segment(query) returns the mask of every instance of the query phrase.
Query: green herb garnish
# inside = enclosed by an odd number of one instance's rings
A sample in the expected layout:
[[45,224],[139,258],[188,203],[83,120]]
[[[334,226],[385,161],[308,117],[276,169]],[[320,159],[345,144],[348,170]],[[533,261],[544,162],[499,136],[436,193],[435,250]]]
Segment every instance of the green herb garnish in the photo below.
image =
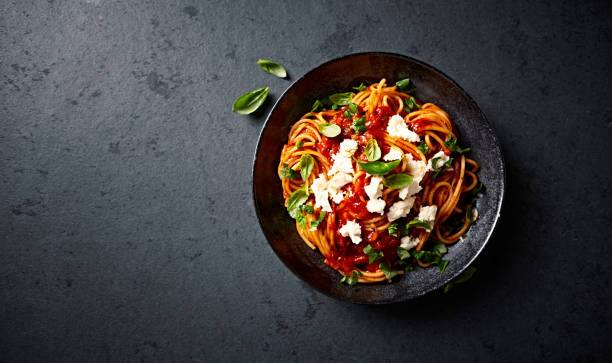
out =
[[296,145],[296,149],[299,150],[303,147],[303,140],[299,140],[301,141],[298,141]]
[[452,137],[449,133],[444,143],[447,148],[452,152],[458,153],[461,154],[467,152],[471,150],[471,148],[467,147],[469,148],[461,149],[457,144],[457,139]]
[[395,83],[401,92],[407,93],[411,93],[415,91],[415,86],[411,83],[410,78],[406,78]]
[[377,139],[371,138],[367,143],[364,149],[365,154],[368,160],[371,162],[378,160],[381,156],[382,155],[381,150],[376,140]]
[[321,211],[318,218],[316,220],[312,220],[310,223],[310,231],[315,231],[323,220],[324,220],[326,213],[325,211]]
[[365,126],[366,118],[365,116],[362,117],[353,121],[353,125],[351,127],[356,134],[360,134],[364,133],[367,129],[366,124]]
[[309,194],[305,190],[301,188],[293,192],[289,198],[287,208],[289,214],[292,218],[296,218],[296,214],[297,214],[301,205],[305,203],[308,198]]
[[398,230],[398,225],[397,223],[393,223],[388,226],[388,231],[389,235],[396,237],[399,237]]
[[406,228],[408,229],[412,227],[423,228],[429,231],[433,228],[432,227],[430,223],[415,219],[410,221],[406,224]]
[[397,247],[397,254],[400,259],[401,260],[405,260],[411,257],[411,256],[410,252],[406,249],[402,247]]
[[476,271],[477,271],[477,267],[469,266],[454,280],[451,282],[445,285],[444,290],[445,294],[449,292],[456,284],[464,283],[472,278]]
[[400,174],[394,174],[386,176],[383,180],[383,184],[389,188],[394,189],[398,189],[403,188],[409,185],[413,180],[412,176],[402,173]]
[[302,154],[300,158],[300,173],[302,180],[307,181],[313,169],[314,165],[314,158],[309,154]]
[[397,167],[400,163],[402,159],[389,162],[376,161],[370,162],[365,162],[357,160],[357,163],[363,170],[372,175],[377,175],[381,176],[387,174]]
[[405,107],[406,108],[410,111],[412,111],[416,109],[420,109],[421,108],[416,102],[416,101],[413,96],[407,97],[409,98],[404,99],[404,103]]
[[281,173],[280,171],[281,178],[285,179],[289,179],[293,180],[297,179],[297,175],[298,175],[294,170],[288,167],[288,164],[284,163],[283,162],[283,166],[281,169]]
[[367,88],[364,84],[363,82],[357,87],[353,87],[353,89],[360,92],[366,89]]
[[346,92],[344,93],[339,93],[333,94],[329,96],[329,100],[334,104],[338,106],[343,106],[348,105],[351,101],[354,95],[354,93],[350,92]]
[[249,114],[253,112],[261,106],[267,98],[268,94],[269,87],[261,88],[244,94],[237,99],[234,103],[232,108],[233,112],[244,115]]
[[350,286],[351,286],[355,285],[358,281],[359,277],[363,275],[362,274],[360,271],[356,270],[355,269],[352,273],[352,276],[349,277],[348,275],[344,276],[343,277],[340,281],[340,283],[346,283]]
[[383,252],[378,251],[369,244],[363,249],[364,254],[365,254],[369,256],[369,264],[371,264],[375,261],[382,258],[384,256]]
[[448,169],[451,165],[453,160],[453,158],[449,158],[442,166],[438,167],[437,165],[440,158],[441,157],[436,157],[431,160],[433,170],[433,174],[432,176],[434,180],[438,178],[439,174],[443,171]]
[[426,142],[423,141],[422,140],[418,146],[419,150],[420,150],[424,153],[422,154],[427,154],[429,151],[429,147]]
[[388,280],[390,280],[398,274],[396,271],[390,269],[388,265],[384,262],[379,263],[379,267],[383,272]]
[[280,78],[285,78],[286,76],[286,70],[279,64],[268,60],[264,60],[260,59],[257,63],[263,70]]

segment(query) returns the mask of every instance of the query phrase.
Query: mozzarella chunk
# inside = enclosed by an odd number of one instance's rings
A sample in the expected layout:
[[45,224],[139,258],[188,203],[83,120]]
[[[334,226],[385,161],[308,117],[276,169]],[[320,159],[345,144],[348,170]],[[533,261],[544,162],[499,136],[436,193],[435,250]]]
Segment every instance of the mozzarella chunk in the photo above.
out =
[[343,236],[346,237],[350,237],[352,243],[357,244],[361,243],[362,239],[361,238],[361,227],[359,224],[354,221],[347,221],[345,225],[344,225],[339,229],[339,233]]
[[472,221],[474,221],[478,218],[479,214],[477,209],[475,208],[477,207],[473,207],[472,212]]
[[437,169],[443,166],[445,162],[449,161],[449,157],[442,151],[440,151],[434,155],[431,159],[429,159],[426,171],[432,171],[434,170],[434,166],[432,164],[433,159],[438,158],[435,167]]
[[383,199],[379,198],[380,199],[372,199],[367,202],[366,207],[369,212],[374,213],[384,214],[384,210],[386,203]]
[[383,156],[383,160],[386,161],[393,161],[401,159],[403,156],[403,152],[399,149],[395,147],[391,147],[390,151],[385,155]]
[[328,175],[332,175],[340,172],[350,174],[354,173],[351,156],[354,154],[358,147],[358,143],[354,140],[350,139],[346,139],[341,142],[339,151],[331,157],[334,161],[331,169],[328,173]]
[[409,197],[404,200],[396,202],[389,208],[389,212],[387,213],[387,217],[390,222],[394,221],[398,219],[407,215],[410,211],[414,203],[415,199],[414,197]]
[[436,215],[437,211],[437,206],[433,205],[431,206],[425,206],[421,207],[419,214],[417,218],[418,220],[429,223],[433,226],[433,223],[435,220]]
[[419,238],[417,238],[409,236],[406,236],[401,238],[401,242],[400,247],[404,248],[407,250],[409,250],[417,246],[419,242]]
[[353,176],[350,174],[340,172],[336,174],[328,181],[328,185],[327,190],[334,203],[339,204],[344,198],[344,193],[340,189],[345,185],[352,182]]
[[413,181],[407,186],[399,190],[399,196],[402,200],[409,196],[416,194],[422,190],[420,184],[427,170],[427,166],[424,161],[419,160],[415,160],[411,154],[407,154],[405,158],[407,162],[407,172],[413,177]]
[[369,184],[364,187],[364,190],[370,199],[376,199],[381,197],[382,195],[383,183],[382,185],[383,177],[379,176],[372,176],[370,180],[370,184]]
[[352,156],[356,151],[358,147],[358,145],[357,141],[350,139],[345,139],[341,142],[339,152],[349,154],[349,156]]
[[387,133],[392,136],[401,138],[408,141],[413,142],[419,142],[420,138],[417,134],[410,130],[404,120],[401,116],[396,114],[390,118],[388,124],[387,129]]
[[315,179],[310,187],[313,192],[315,196],[315,207],[320,207],[322,211],[328,212],[332,212],[331,206],[330,206],[328,198],[328,182],[324,174],[319,174],[319,177]]

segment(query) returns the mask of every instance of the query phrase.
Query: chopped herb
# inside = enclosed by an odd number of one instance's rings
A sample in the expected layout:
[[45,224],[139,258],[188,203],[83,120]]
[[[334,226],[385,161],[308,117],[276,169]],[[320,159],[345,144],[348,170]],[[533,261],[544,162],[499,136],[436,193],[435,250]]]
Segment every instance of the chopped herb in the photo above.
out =
[[406,249],[402,247],[397,247],[397,254],[400,259],[401,260],[405,260],[411,257],[411,256],[410,252]]
[[386,175],[394,169],[400,164],[401,160],[402,159],[389,162],[374,161],[372,162],[365,162],[357,160],[357,163],[363,170],[372,175]]
[[461,154],[467,152],[471,150],[471,148],[467,147],[469,148],[461,149],[457,144],[457,139],[452,137],[449,133],[444,143],[447,148],[452,152],[455,152]]
[[479,182],[479,183],[475,188],[470,191],[471,196],[477,196],[477,194],[484,192],[484,184],[481,182]]
[[378,251],[369,244],[363,249],[364,254],[365,254],[369,256],[369,264],[371,264],[375,261],[382,258],[384,256],[383,252]]
[[323,103],[319,100],[317,98],[313,104],[311,110],[312,113],[318,109],[323,106]]
[[347,275],[344,276],[340,281],[340,283],[346,283],[350,286],[351,286],[355,285],[358,281],[359,277],[363,275],[362,274],[360,271],[356,270],[355,269],[352,273],[352,276],[350,277]]
[[444,292],[445,294],[449,292],[456,284],[464,283],[472,278],[474,274],[477,270],[477,268],[472,266],[469,266],[454,280],[446,285],[444,288]]
[[379,267],[383,272],[385,276],[388,280],[390,280],[398,274],[396,271],[390,269],[388,265],[384,262],[379,263]]
[[466,208],[465,216],[468,222],[473,222],[473,204],[469,204]]
[[257,63],[263,70],[280,78],[285,78],[286,76],[286,70],[279,64],[268,60],[264,60],[260,59]]
[[401,92],[407,93],[411,93],[415,91],[415,87],[411,82],[410,78],[406,78],[395,83]]
[[299,212],[296,212],[295,218],[298,224],[304,229],[306,228],[306,217],[303,213],[298,211]]
[[310,223],[310,231],[315,231],[323,220],[324,220],[326,213],[325,211],[321,211],[318,218],[316,220],[312,220]]
[[383,180],[383,184],[389,188],[394,189],[398,189],[403,188],[407,186],[412,182],[413,178],[407,174],[402,173],[400,174],[394,174],[386,176]]
[[398,232],[398,225],[397,223],[393,223],[388,226],[388,231],[389,235],[396,237],[399,237]]
[[253,112],[261,106],[267,98],[268,94],[269,87],[261,88],[244,94],[237,99],[234,103],[232,108],[233,112],[244,115],[249,114]]
[[288,212],[292,218],[296,218],[296,215],[299,210],[299,207],[308,199],[309,193],[303,189],[298,189],[292,193],[288,200],[287,208]]
[[432,227],[430,223],[415,219],[410,221],[406,224],[406,228],[408,229],[412,227],[423,228],[429,231],[433,228]]
[[440,256],[440,257],[447,253],[448,251],[448,250],[445,244],[440,242],[439,242],[435,244],[432,249],[432,252]]
[[440,260],[437,264],[441,274],[442,273],[445,271],[445,270],[450,261],[448,260]]
[[371,162],[378,160],[381,156],[381,150],[376,140],[377,139],[371,138],[367,143],[364,149],[365,154],[368,160]]
[[363,82],[357,87],[353,87],[353,89],[360,92],[366,89],[367,88],[364,84]]
[[453,160],[453,158],[449,158],[442,166],[438,167],[438,162],[440,158],[441,157],[434,157],[431,162],[433,170],[433,174],[432,176],[434,180],[438,178],[439,174],[443,171],[448,169],[451,165]]
[[301,141],[298,141],[296,145],[296,149],[298,149],[298,150],[302,148],[303,146],[303,140],[299,140]]
[[335,124],[331,123],[323,123],[318,125],[318,128],[319,132],[325,136],[332,138],[338,136],[341,132],[341,130],[339,126]]
[[335,105],[339,106],[343,106],[348,105],[351,101],[354,95],[355,94],[351,92],[347,92],[345,93],[341,93],[333,94],[329,96],[330,101]]
[[310,205],[306,204],[299,206],[300,211],[304,212],[308,214],[313,214],[314,212],[314,208]]
[[418,148],[424,153],[422,154],[427,154],[429,151],[429,147],[426,142],[423,141],[422,140],[418,146]]
[[416,102],[415,98],[412,96],[409,97],[405,99],[404,98],[404,102],[405,108],[409,110],[410,111],[412,111],[416,109],[420,109],[421,108]]
[[353,125],[351,127],[355,132],[357,134],[361,134],[367,130],[367,127],[365,126],[366,118],[365,116],[353,121]]
[[294,170],[288,167],[288,164],[284,163],[280,173],[282,179],[291,179],[293,180],[297,179],[297,175],[298,175]]
[[302,154],[300,158],[300,172],[302,180],[307,181],[309,177],[312,172],[314,165],[314,158],[309,154]]

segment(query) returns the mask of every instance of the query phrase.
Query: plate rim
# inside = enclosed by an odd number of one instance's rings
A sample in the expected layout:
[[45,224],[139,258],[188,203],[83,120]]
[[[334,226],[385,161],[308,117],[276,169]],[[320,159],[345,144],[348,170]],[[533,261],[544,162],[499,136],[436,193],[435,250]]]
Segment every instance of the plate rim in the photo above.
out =
[[[259,133],[252,163],[251,178],[253,203],[260,229],[266,240],[267,244],[274,252],[277,257],[299,280],[304,282],[316,291],[340,301],[346,301],[357,304],[368,305],[378,305],[398,303],[413,300],[438,290],[464,272],[480,255],[490,240],[498,224],[505,199],[507,181],[506,164],[502,148],[498,137],[485,114],[469,93],[448,75],[437,68],[414,57],[392,52],[374,51],[366,51],[346,54],[326,61],[312,68],[294,81],[285,89],[269,111]],[[272,114],[287,95],[299,82],[317,70],[329,64],[340,61],[346,58],[357,57],[366,55],[387,56],[401,58],[411,61],[434,71],[453,84],[466,98],[478,112],[484,121],[483,124],[486,128],[499,152],[500,170],[502,177],[500,181],[499,202],[494,219],[484,240],[472,257],[456,274],[445,279],[440,283],[433,285],[429,288],[418,292],[412,296],[401,298],[397,300],[390,299],[373,301],[354,299],[349,296],[340,296],[334,295],[311,284],[303,279],[279,254],[270,242],[265,232],[260,211],[260,207],[257,201],[257,192],[255,186],[255,176],[258,160],[257,156],[260,149],[263,134],[270,121]]]

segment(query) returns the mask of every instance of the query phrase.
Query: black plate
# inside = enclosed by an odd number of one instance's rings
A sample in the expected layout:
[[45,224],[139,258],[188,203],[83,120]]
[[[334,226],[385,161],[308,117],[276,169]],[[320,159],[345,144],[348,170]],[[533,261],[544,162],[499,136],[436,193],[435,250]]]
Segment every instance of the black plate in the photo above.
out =
[[[357,303],[381,304],[408,300],[439,288],[461,273],[480,253],[489,239],[498,219],[504,193],[505,177],[505,168],[499,143],[484,115],[470,96],[451,79],[435,68],[411,57],[387,53],[358,53],[335,59],[318,66],[293,83],[280,98],[269,115],[260,135],[254,159],[253,174],[253,192],[256,211],[262,229],[272,248],[283,262],[299,277],[321,292],[337,298]],[[297,233],[294,220],[289,217],[284,206],[281,184],[276,173],[282,147],[287,141],[290,128],[303,114],[309,111],[314,100],[333,93],[348,91],[362,82],[369,84],[386,77],[388,85],[409,76],[417,88],[416,97],[425,102],[432,102],[447,111],[459,130],[461,147],[472,146],[471,157],[480,163],[479,179],[485,184],[486,193],[476,202],[480,217],[471,227],[466,238],[450,247],[446,259],[452,260],[443,274],[437,268],[417,269],[403,276],[395,278],[393,283],[361,284],[351,287],[339,284],[341,275],[323,262],[324,258],[318,251],[311,250]]]

